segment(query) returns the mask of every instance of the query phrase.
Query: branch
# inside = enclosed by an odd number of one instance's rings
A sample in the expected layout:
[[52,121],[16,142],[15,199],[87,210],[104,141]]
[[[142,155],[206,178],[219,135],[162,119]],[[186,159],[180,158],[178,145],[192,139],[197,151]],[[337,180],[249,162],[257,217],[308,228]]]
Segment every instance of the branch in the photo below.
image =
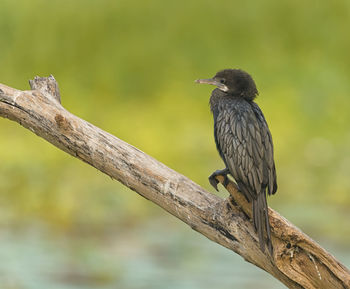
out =
[[[269,208],[269,214],[272,232],[272,241],[274,248],[274,254],[272,258],[260,251],[257,237],[250,219],[251,213],[250,206],[236,189],[234,183],[230,182],[226,187],[231,196],[225,200],[208,192],[186,177],[176,172],[129,144],[77,117],[66,110],[61,106],[58,86],[54,78],[51,76],[47,78],[37,77],[30,82],[32,90],[22,91],[0,84],[0,116],[4,117],[17,122],[62,150],[94,167],[111,177],[119,181],[142,196],[155,203],[190,226],[211,240],[239,254],[247,261],[261,268],[272,275],[290,288],[350,288],[350,271],[309,237],[273,210]],[[218,180],[222,183],[223,179],[218,176]]]

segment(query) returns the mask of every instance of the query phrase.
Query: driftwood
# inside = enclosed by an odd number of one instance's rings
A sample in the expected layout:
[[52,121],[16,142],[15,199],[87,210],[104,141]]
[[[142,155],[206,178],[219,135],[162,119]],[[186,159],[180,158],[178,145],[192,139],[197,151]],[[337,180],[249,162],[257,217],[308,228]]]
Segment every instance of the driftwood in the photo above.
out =
[[[62,150],[98,169],[169,212],[211,240],[239,254],[247,261],[259,267],[272,275],[290,288],[350,288],[350,271],[309,237],[273,210],[269,209],[274,252],[272,257],[260,251],[257,236],[250,221],[251,211],[250,206],[236,189],[234,183],[230,181],[226,188],[230,194],[229,198],[223,199],[208,192],[192,181],[127,143],[79,118],[64,109],[61,104],[58,86],[54,78],[51,76],[47,78],[37,78],[29,82],[32,90],[22,91],[0,84],[0,116],[17,122]],[[222,183],[223,179],[218,176],[218,180]]]

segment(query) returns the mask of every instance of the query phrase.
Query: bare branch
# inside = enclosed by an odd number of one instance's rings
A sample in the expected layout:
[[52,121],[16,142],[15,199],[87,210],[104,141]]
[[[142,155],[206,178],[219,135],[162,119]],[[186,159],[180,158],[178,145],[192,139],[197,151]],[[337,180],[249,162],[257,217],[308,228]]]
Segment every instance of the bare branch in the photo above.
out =
[[[208,192],[186,177],[174,171],[131,145],[79,118],[67,111],[61,106],[58,85],[51,75],[49,78],[36,78],[30,82],[33,90],[22,91],[0,84],[0,116],[16,121],[20,124],[64,151],[96,168],[102,172],[117,180],[144,197],[155,203],[190,226],[194,229],[213,241],[232,250],[243,257],[247,261],[261,268],[272,275],[290,288],[350,288],[350,272],[331,255],[310,238],[273,210],[269,208],[269,213],[272,231],[272,240],[274,248],[274,256],[265,255],[260,251],[257,237],[250,219],[251,213],[250,206],[236,189],[232,182],[228,184],[227,188],[230,193],[230,198],[224,200]],[[218,180],[222,183],[222,179],[218,176]]]

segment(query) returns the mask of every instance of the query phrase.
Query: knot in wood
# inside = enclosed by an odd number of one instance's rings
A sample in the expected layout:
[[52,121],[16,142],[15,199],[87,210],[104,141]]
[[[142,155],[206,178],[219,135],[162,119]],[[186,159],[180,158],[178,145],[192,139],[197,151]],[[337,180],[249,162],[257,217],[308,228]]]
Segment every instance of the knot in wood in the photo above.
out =
[[71,129],[71,125],[69,121],[64,117],[60,114],[56,114],[55,116],[55,120],[57,125],[60,129],[66,130]]

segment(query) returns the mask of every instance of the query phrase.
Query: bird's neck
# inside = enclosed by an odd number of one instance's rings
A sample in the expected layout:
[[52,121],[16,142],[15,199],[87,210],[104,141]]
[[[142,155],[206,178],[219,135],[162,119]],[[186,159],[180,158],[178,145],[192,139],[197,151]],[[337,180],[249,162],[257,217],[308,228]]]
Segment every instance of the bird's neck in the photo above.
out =
[[217,110],[219,105],[227,103],[228,104],[232,104],[232,102],[246,102],[250,103],[253,102],[253,99],[251,100],[245,98],[239,95],[231,95],[224,92],[219,89],[214,89],[212,92],[210,99],[210,108],[213,113],[214,113],[215,110]]
[[212,91],[212,92],[209,103],[210,103],[210,108],[213,113],[217,108],[219,104],[223,99],[227,97],[226,93],[217,88]]

